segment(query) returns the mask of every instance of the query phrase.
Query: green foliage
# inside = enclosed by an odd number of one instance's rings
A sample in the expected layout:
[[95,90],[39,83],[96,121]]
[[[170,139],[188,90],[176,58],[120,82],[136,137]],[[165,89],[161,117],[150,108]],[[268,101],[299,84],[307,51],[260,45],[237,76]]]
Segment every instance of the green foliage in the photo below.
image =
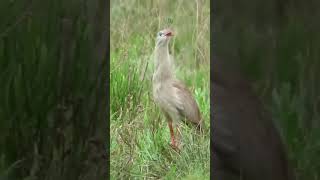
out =
[[[185,1],[135,1],[111,1],[111,44],[110,105],[111,118],[110,124],[111,146],[111,179],[148,179],[152,178],[173,179],[209,179],[210,159],[209,113],[210,109],[209,86],[209,46],[209,1],[199,2],[199,12],[198,16],[195,2],[186,3]],[[177,70],[177,76],[187,84],[197,101],[206,125],[206,133],[202,136],[197,135],[192,128],[182,125],[183,141],[184,145],[180,153],[175,152],[169,145],[170,135],[166,120],[153,101],[152,92],[152,84],[153,62],[152,54],[154,49],[156,33],[160,30],[165,28],[169,25],[177,34],[171,44],[171,50]]]
[[[92,105],[92,94],[96,92],[96,78],[101,70],[92,63],[95,59],[90,48],[89,26],[85,15],[80,8],[71,10],[62,10],[65,5],[62,1],[31,1],[17,1],[5,0],[0,2],[0,80],[1,84],[0,93],[0,178],[17,179],[73,179],[79,176],[80,161],[84,158],[83,154],[85,150],[84,145],[85,138],[91,132],[88,130],[91,119],[90,115],[99,105]],[[62,30],[64,17],[68,17],[72,28],[72,34],[70,38],[70,51],[64,51],[63,46],[64,36]],[[68,60],[74,64],[61,65],[63,55],[68,56]],[[70,156],[64,153],[68,150],[72,152]],[[70,7],[77,7],[74,1]],[[68,171],[68,175],[61,170]]]
[[[303,14],[299,14],[301,7],[316,6],[311,3],[302,3],[302,1],[286,1],[293,3],[287,7],[285,1],[284,4],[287,9],[283,9],[284,17],[273,13],[279,4],[271,5],[273,1],[259,1],[249,1],[248,6],[238,7],[232,10],[226,7],[219,7],[219,13],[214,22],[217,52],[218,55],[227,59],[233,59],[240,64],[248,78],[252,80],[257,93],[261,98],[267,108],[272,114],[273,119],[280,130],[288,150],[289,157],[298,179],[319,179],[320,175],[319,142],[320,117],[319,100],[320,95],[319,72],[320,64],[319,57],[320,37],[318,31],[319,26],[318,24],[319,14],[315,14],[310,7]],[[259,10],[253,11],[243,9],[258,6]],[[227,5],[229,1],[227,0],[221,4]]]

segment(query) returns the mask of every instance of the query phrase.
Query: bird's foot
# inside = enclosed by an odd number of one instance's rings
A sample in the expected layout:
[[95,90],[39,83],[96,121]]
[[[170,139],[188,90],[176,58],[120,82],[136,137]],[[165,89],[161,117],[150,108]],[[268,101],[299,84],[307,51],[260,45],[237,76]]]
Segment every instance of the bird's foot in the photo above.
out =
[[177,152],[180,152],[180,149],[177,144],[173,143],[175,144],[171,143],[170,144],[171,148]]

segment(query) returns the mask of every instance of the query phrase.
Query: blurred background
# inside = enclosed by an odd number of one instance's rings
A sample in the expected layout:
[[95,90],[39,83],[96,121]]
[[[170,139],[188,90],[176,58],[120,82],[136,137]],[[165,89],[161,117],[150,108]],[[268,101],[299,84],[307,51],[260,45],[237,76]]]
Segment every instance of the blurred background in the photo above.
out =
[[237,65],[251,81],[255,90],[267,108],[272,114],[274,120],[279,128],[288,148],[290,161],[296,172],[299,179],[306,179],[315,180],[320,178],[320,74],[319,70],[320,66],[320,25],[319,21],[320,15],[319,7],[320,7],[319,1],[313,0],[308,1],[286,0],[281,1],[277,0],[266,1],[260,0],[249,0],[239,1],[231,0],[215,1],[211,11],[214,18],[212,22],[213,40],[211,44],[214,50],[213,54],[218,57],[231,64]]
[[[202,138],[196,139],[190,134],[185,136],[188,143],[180,156],[171,151],[168,147],[169,133],[163,117],[152,101],[151,78],[153,67],[152,55],[156,33],[169,25],[178,34],[172,41],[170,51],[174,55],[178,77],[184,81],[194,94],[206,119],[206,127],[209,128],[209,85],[210,45],[214,48],[215,55],[238,65],[247,76],[277,124],[288,147],[290,160],[296,171],[299,179],[317,180],[320,176],[320,130],[320,107],[319,60],[320,46],[319,1],[277,0],[264,1],[260,0],[251,0],[237,1],[233,0],[215,1],[214,8],[210,9],[208,0],[189,1],[135,0],[112,0],[110,9],[111,19],[110,92],[111,96],[110,113],[111,143],[110,149],[112,179],[144,178],[209,179],[209,133]],[[44,1],[36,0],[1,0],[0,6],[0,179],[101,179],[107,177],[105,143],[108,132],[106,120],[109,116],[107,108],[107,97],[105,91],[107,55],[105,51],[109,41],[106,31],[108,16],[107,1],[101,0]],[[209,43],[209,31],[210,11],[213,15],[213,41]],[[185,126],[184,133],[193,132]]]
[[[111,139],[110,143],[111,179],[209,179],[210,159],[210,129],[209,114],[210,108],[209,104],[210,52],[210,8],[209,0],[197,0],[193,1],[179,0],[175,1],[165,0],[111,0],[110,37],[110,135]],[[201,137],[197,136],[187,125],[182,127],[184,145],[179,155],[170,146],[170,132],[165,118],[153,101],[152,93],[153,55],[155,40],[158,32],[169,27],[176,33],[170,44],[170,51],[173,56],[176,69],[177,77],[185,83],[196,99],[205,122],[207,132]]]
[[106,51],[108,42],[107,35],[107,2],[103,0],[93,0],[89,2],[78,0],[67,1],[59,0],[22,0],[18,1],[6,0],[0,0],[0,7],[0,142],[0,179],[38,180],[77,179],[102,179],[107,176],[106,165],[106,149],[105,145],[107,134],[107,122],[106,72],[107,56]]

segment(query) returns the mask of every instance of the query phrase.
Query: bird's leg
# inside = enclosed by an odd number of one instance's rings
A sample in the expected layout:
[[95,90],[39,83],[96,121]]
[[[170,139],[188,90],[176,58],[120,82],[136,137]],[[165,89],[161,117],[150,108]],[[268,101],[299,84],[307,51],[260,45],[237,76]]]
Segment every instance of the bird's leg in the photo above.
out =
[[179,150],[179,148],[178,148],[174,134],[173,122],[172,119],[168,113],[165,113],[165,115],[167,119],[168,124],[170,132],[171,145],[174,150]]
[[168,121],[168,125],[170,130],[171,141],[171,145],[175,147],[176,147],[176,144],[174,136],[174,129],[173,131],[172,121]]

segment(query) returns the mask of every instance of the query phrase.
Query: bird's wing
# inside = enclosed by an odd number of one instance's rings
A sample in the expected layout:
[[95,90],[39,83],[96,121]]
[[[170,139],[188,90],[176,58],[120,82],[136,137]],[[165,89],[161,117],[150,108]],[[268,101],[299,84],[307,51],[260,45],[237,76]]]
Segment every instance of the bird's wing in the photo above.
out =
[[191,93],[185,85],[177,80],[173,80],[175,81],[172,81],[172,86],[174,89],[175,95],[177,98],[177,102],[175,106],[178,111],[182,117],[186,117],[185,118],[193,123],[199,123],[201,119],[200,114],[200,112],[197,104]]

